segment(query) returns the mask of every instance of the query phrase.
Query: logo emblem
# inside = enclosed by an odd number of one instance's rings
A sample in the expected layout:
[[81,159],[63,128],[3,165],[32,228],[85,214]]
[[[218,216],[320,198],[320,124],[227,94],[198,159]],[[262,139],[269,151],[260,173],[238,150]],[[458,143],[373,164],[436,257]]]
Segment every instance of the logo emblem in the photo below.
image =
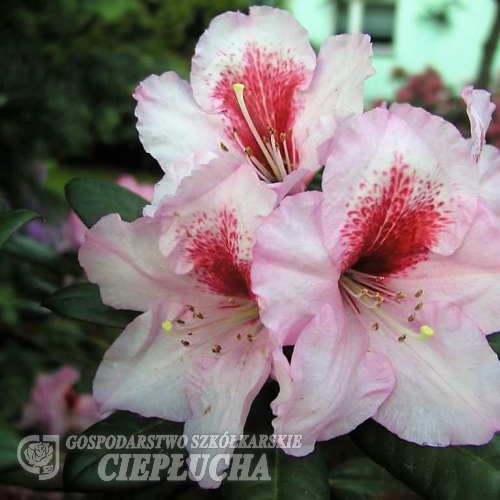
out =
[[26,471],[38,475],[40,480],[47,480],[52,478],[57,474],[59,467],[59,435],[32,435],[25,438],[19,443],[17,451],[17,457],[20,464]]

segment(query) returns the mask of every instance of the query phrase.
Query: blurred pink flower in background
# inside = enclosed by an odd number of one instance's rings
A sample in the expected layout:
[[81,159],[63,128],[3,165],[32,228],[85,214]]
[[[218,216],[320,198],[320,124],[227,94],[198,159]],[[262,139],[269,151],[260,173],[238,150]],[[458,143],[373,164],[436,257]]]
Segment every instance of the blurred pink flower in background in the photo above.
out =
[[78,380],[80,375],[77,370],[69,366],[64,366],[53,374],[39,374],[33,387],[30,402],[24,407],[19,426],[21,428],[35,427],[49,434],[63,435],[72,430],[81,432],[101,419],[97,412],[97,408],[94,398],[90,395],[79,395],[72,387]]
[[[58,247],[59,251],[78,250],[84,241],[87,229],[84,223],[79,218],[75,212],[71,212],[62,227],[62,241]],[[129,190],[151,202],[153,198],[153,194],[154,186],[151,184],[139,184],[134,177],[130,175],[124,174],[119,177],[116,181],[117,184]]]

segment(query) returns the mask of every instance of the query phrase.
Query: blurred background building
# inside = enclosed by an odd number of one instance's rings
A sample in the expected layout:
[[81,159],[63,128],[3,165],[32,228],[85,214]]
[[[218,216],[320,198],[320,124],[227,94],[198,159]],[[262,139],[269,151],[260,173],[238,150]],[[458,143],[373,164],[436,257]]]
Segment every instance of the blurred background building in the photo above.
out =
[[[312,43],[318,46],[325,37],[333,33],[352,33],[361,32],[370,34],[373,40],[374,56],[373,62],[378,74],[369,79],[366,86],[366,97],[368,101],[380,98],[392,100],[400,84],[394,77],[394,71],[401,68],[408,74],[420,73],[428,67],[434,68],[445,82],[457,93],[463,86],[476,82],[478,76],[486,42],[494,25],[498,1],[492,0],[288,0],[288,7],[309,31]],[[496,50],[492,66],[492,76],[496,78],[500,65],[500,54]]]

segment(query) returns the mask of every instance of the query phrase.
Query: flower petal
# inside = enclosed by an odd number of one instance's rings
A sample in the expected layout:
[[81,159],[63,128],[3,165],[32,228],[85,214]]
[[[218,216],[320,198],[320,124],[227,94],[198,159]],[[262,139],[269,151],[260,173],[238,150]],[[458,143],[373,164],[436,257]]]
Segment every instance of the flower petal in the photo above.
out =
[[[239,296],[245,287],[240,277],[248,274],[255,231],[262,221],[272,210],[277,196],[272,189],[260,181],[252,167],[246,163],[240,165],[219,159],[197,169],[194,175],[184,178],[175,196],[165,197],[157,213],[161,217],[172,218],[174,222],[163,235],[160,247],[163,253],[169,256],[170,265],[178,273],[194,272],[198,274],[202,282],[209,286],[211,291],[230,296],[232,292]],[[235,290],[221,289],[206,272],[212,275],[209,266],[220,278],[226,270],[226,285],[233,284]]]
[[194,100],[189,84],[181,79],[173,72],[167,72],[160,76],[152,75],[142,82],[135,91],[134,96],[138,103],[135,112],[138,119],[137,127],[141,141],[146,151],[152,155],[160,164],[166,172],[171,162],[182,159],[195,152],[207,151],[220,152],[220,142],[225,137],[222,122],[218,117],[208,115],[201,110]]
[[476,163],[480,157],[482,149],[486,141],[486,132],[490,124],[492,115],[495,109],[495,104],[490,101],[491,94],[484,90],[475,90],[471,85],[462,89],[461,96],[467,107],[467,114],[469,118],[471,126],[471,135],[472,139],[471,154]]
[[111,214],[103,218],[86,233],[86,240],[79,251],[79,260],[90,281],[99,285],[103,303],[119,309],[130,309],[140,311],[145,311],[152,307],[153,303],[164,298],[177,283],[169,270],[165,257],[160,253],[159,244],[161,221],[150,218],[141,218],[131,223],[123,222],[118,214]]
[[371,350],[384,354],[390,359],[396,374],[396,385],[393,392],[380,408],[373,418],[403,439],[423,445],[440,446],[471,444],[479,445],[487,443],[500,428],[500,365],[496,356],[475,324],[456,305],[441,303],[428,303],[422,311],[422,321],[435,327],[435,336],[422,341],[409,339],[399,343],[394,336],[388,335],[381,331],[370,331]]
[[[186,423],[184,432],[190,438],[188,448],[190,452],[209,454],[211,458],[218,454],[232,454],[233,449],[226,447],[191,448],[191,438],[195,435],[216,435],[218,444],[221,435],[241,435],[252,403],[269,375],[270,371],[269,340],[267,332],[262,331],[254,342],[241,341],[235,348],[226,353],[222,353],[217,359],[201,358],[196,360],[188,375],[187,389],[193,415]],[[220,486],[220,482],[207,474],[199,480],[200,487],[213,488]],[[221,460],[216,471],[217,475],[221,474],[228,466]]]
[[232,84],[241,83],[247,87],[247,98],[251,103],[248,108],[258,107],[262,112],[264,124],[276,126],[271,118],[276,112],[283,111],[293,103],[293,94],[298,89],[304,90],[309,85],[315,65],[316,56],[309,43],[307,31],[286,11],[263,6],[251,7],[248,16],[239,12],[228,12],[215,18],[199,40],[192,62],[191,80],[195,99],[205,111],[210,113],[229,112],[236,104]]
[[369,263],[374,269],[367,268],[362,271],[386,274],[403,270],[423,259],[429,250],[448,256],[459,246],[475,215],[478,195],[478,174],[470,158],[466,142],[451,124],[420,109],[401,105],[388,110],[377,108],[351,120],[334,135],[323,178],[324,204],[323,215],[325,242],[332,255],[340,255],[341,267],[346,268],[358,261],[360,256],[370,256]]
[[281,373],[280,387],[283,381],[288,397],[279,399],[273,403],[273,409],[277,417],[273,423],[276,434],[294,434],[302,435],[302,448],[285,450],[289,455],[302,456],[311,452],[316,441],[328,440],[351,431],[366,419],[374,415],[380,405],[391,392],[394,386],[394,373],[388,359],[383,355],[367,352],[368,337],[360,332],[355,333],[343,328],[342,305],[339,301],[336,312],[327,304],[303,330],[296,343],[291,363],[290,382],[282,379],[285,374]]
[[157,417],[177,421],[187,420],[192,414],[186,392],[185,378],[193,359],[201,352],[181,343],[186,337],[173,329],[167,331],[161,327],[166,318],[171,318],[171,324],[184,307],[180,305],[157,304],[154,308],[135,319],[122,333],[107,351],[95,377],[93,391],[101,414],[106,414],[116,410],[125,410],[135,412],[148,417]]
[[143,210],[143,215],[153,217],[162,201],[167,196],[175,195],[183,179],[192,174],[197,167],[208,164],[212,160],[218,157],[214,152],[197,152],[192,154],[186,159],[173,162],[165,173],[162,179],[155,185],[151,205],[146,205]]
[[314,74],[311,84],[302,95],[305,105],[297,123],[297,128],[301,130],[306,129],[316,121],[320,116],[336,113],[341,115],[358,114],[363,113],[364,89],[364,81],[375,73],[371,62],[372,50],[369,36],[361,34],[349,34],[328,37],[323,43],[320,49]]
[[478,162],[478,167],[481,175],[480,186],[480,194],[482,199],[491,210],[495,213],[497,217],[500,217],[500,153],[498,149],[487,144],[483,149]]
[[285,199],[280,206],[265,221],[257,232],[252,268],[252,289],[259,299],[262,322],[286,344],[293,343],[304,326],[315,314],[321,308],[322,304],[338,297],[338,283],[339,273],[331,261],[323,244],[320,223],[320,217],[322,194],[318,192],[306,192]]
[[462,245],[453,255],[446,257],[433,255],[426,261],[421,263],[413,270],[388,282],[388,286],[394,286],[408,294],[419,289],[423,290],[423,302],[444,300],[460,307],[467,315],[473,319],[485,335],[500,330],[500,318],[498,314],[498,305],[500,301],[500,257],[497,249],[500,248],[500,220],[480,203],[477,216]]

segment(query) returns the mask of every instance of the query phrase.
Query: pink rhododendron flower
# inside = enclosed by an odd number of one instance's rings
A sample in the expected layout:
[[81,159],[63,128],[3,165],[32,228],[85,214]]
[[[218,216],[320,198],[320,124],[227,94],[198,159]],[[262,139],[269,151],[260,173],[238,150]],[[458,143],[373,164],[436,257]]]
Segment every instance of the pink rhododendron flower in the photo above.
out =
[[[274,207],[277,194],[261,181],[249,164],[237,165],[217,158],[207,165],[202,165],[181,181],[175,195],[166,195],[156,209],[154,217],[143,217],[131,223],[123,222],[118,215],[107,215],[88,231],[78,256],[90,280],[99,285],[103,301],[110,306],[144,312],[129,325],[107,352],[96,376],[93,390],[101,412],[105,414],[119,409],[176,421],[186,421],[184,434],[241,434],[252,402],[270,373],[274,343],[259,319],[259,312],[250,283],[250,264],[255,230]],[[204,487],[219,486],[208,475],[199,482]],[[207,449],[204,453],[221,454],[221,449]],[[227,465],[220,461],[218,473]]]
[[79,374],[77,370],[68,366],[64,366],[52,375],[42,374],[38,376],[34,385],[30,401],[25,407],[19,424],[20,428],[36,427],[44,433],[63,435],[72,430],[81,432],[100,420],[95,401],[91,395],[78,395],[72,386],[79,380]]
[[[395,104],[388,110],[378,108],[352,120],[334,137],[323,177],[323,193],[309,192],[290,197],[264,222],[257,234],[252,275],[253,290],[262,305],[261,320],[286,343],[296,343],[290,366],[284,357],[276,370],[282,391],[274,404],[276,433],[303,433],[304,452],[312,450],[315,442],[347,432],[369,415],[403,439],[422,444],[438,446],[487,443],[500,428],[500,366],[496,355],[490,348],[484,335],[499,330],[498,304],[500,297],[499,220],[479,198],[479,172],[470,156],[469,144],[451,124],[420,109]],[[379,406],[373,396],[381,391],[387,396]],[[349,387],[353,380],[364,382],[356,391]],[[359,354],[368,351],[368,356],[379,356],[371,363]],[[369,375],[370,369],[379,374],[379,385]]]
[[474,89],[471,85],[462,90],[461,95],[467,107],[467,111],[471,124],[471,131],[472,141],[471,152],[473,159],[477,162],[486,141],[486,132],[491,122],[491,118],[496,106],[490,101],[491,95],[488,91]]
[[[58,246],[59,251],[78,250],[85,240],[85,235],[87,228],[85,225],[76,214],[75,212],[71,212],[62,227],[62,241]],[[150,184],[139,184],[132,175],[122,175],[115,180],[117,184],[135,193],[149,201],[153,201],[153,196],[154,186]]]
[[145,149],[157,159],[166,172],[176,166],[172,163],[184,159],[195,153],[207,152],[230,157],[239,162],[248,161],[256,170],[261,179],[271,183],[281,181],[291,174],[281,189],[281,196],[301,188],[322,164],[318,147],[329,140],[339,121],[350,115],[362,113],[364,80],[374,72],[370,60],[372,53],[369,37],[361,34],[333,36],[324,41],[317,59],[308,41],[308,34],[288,12],[268,7],[251,7],[249,16],[235,11],[216,17],[199,41],[192,61],[191,86],[172,72],[151,76],[140,84],[134,95],[138,102],[136,112],[140,137]]
[[480,192],[481,198],[496,215],[500,218],[500,153],[497,148],[486,144],[486,134],[491,121],[491,117],[496,105],[490,101],[491,95],[484,90],[476,90],[471,87],[467,87],[462,91],[461,95],[467,106],[467,111],[471,125],[471,155],[474,161],[477,162],[480,176]]

